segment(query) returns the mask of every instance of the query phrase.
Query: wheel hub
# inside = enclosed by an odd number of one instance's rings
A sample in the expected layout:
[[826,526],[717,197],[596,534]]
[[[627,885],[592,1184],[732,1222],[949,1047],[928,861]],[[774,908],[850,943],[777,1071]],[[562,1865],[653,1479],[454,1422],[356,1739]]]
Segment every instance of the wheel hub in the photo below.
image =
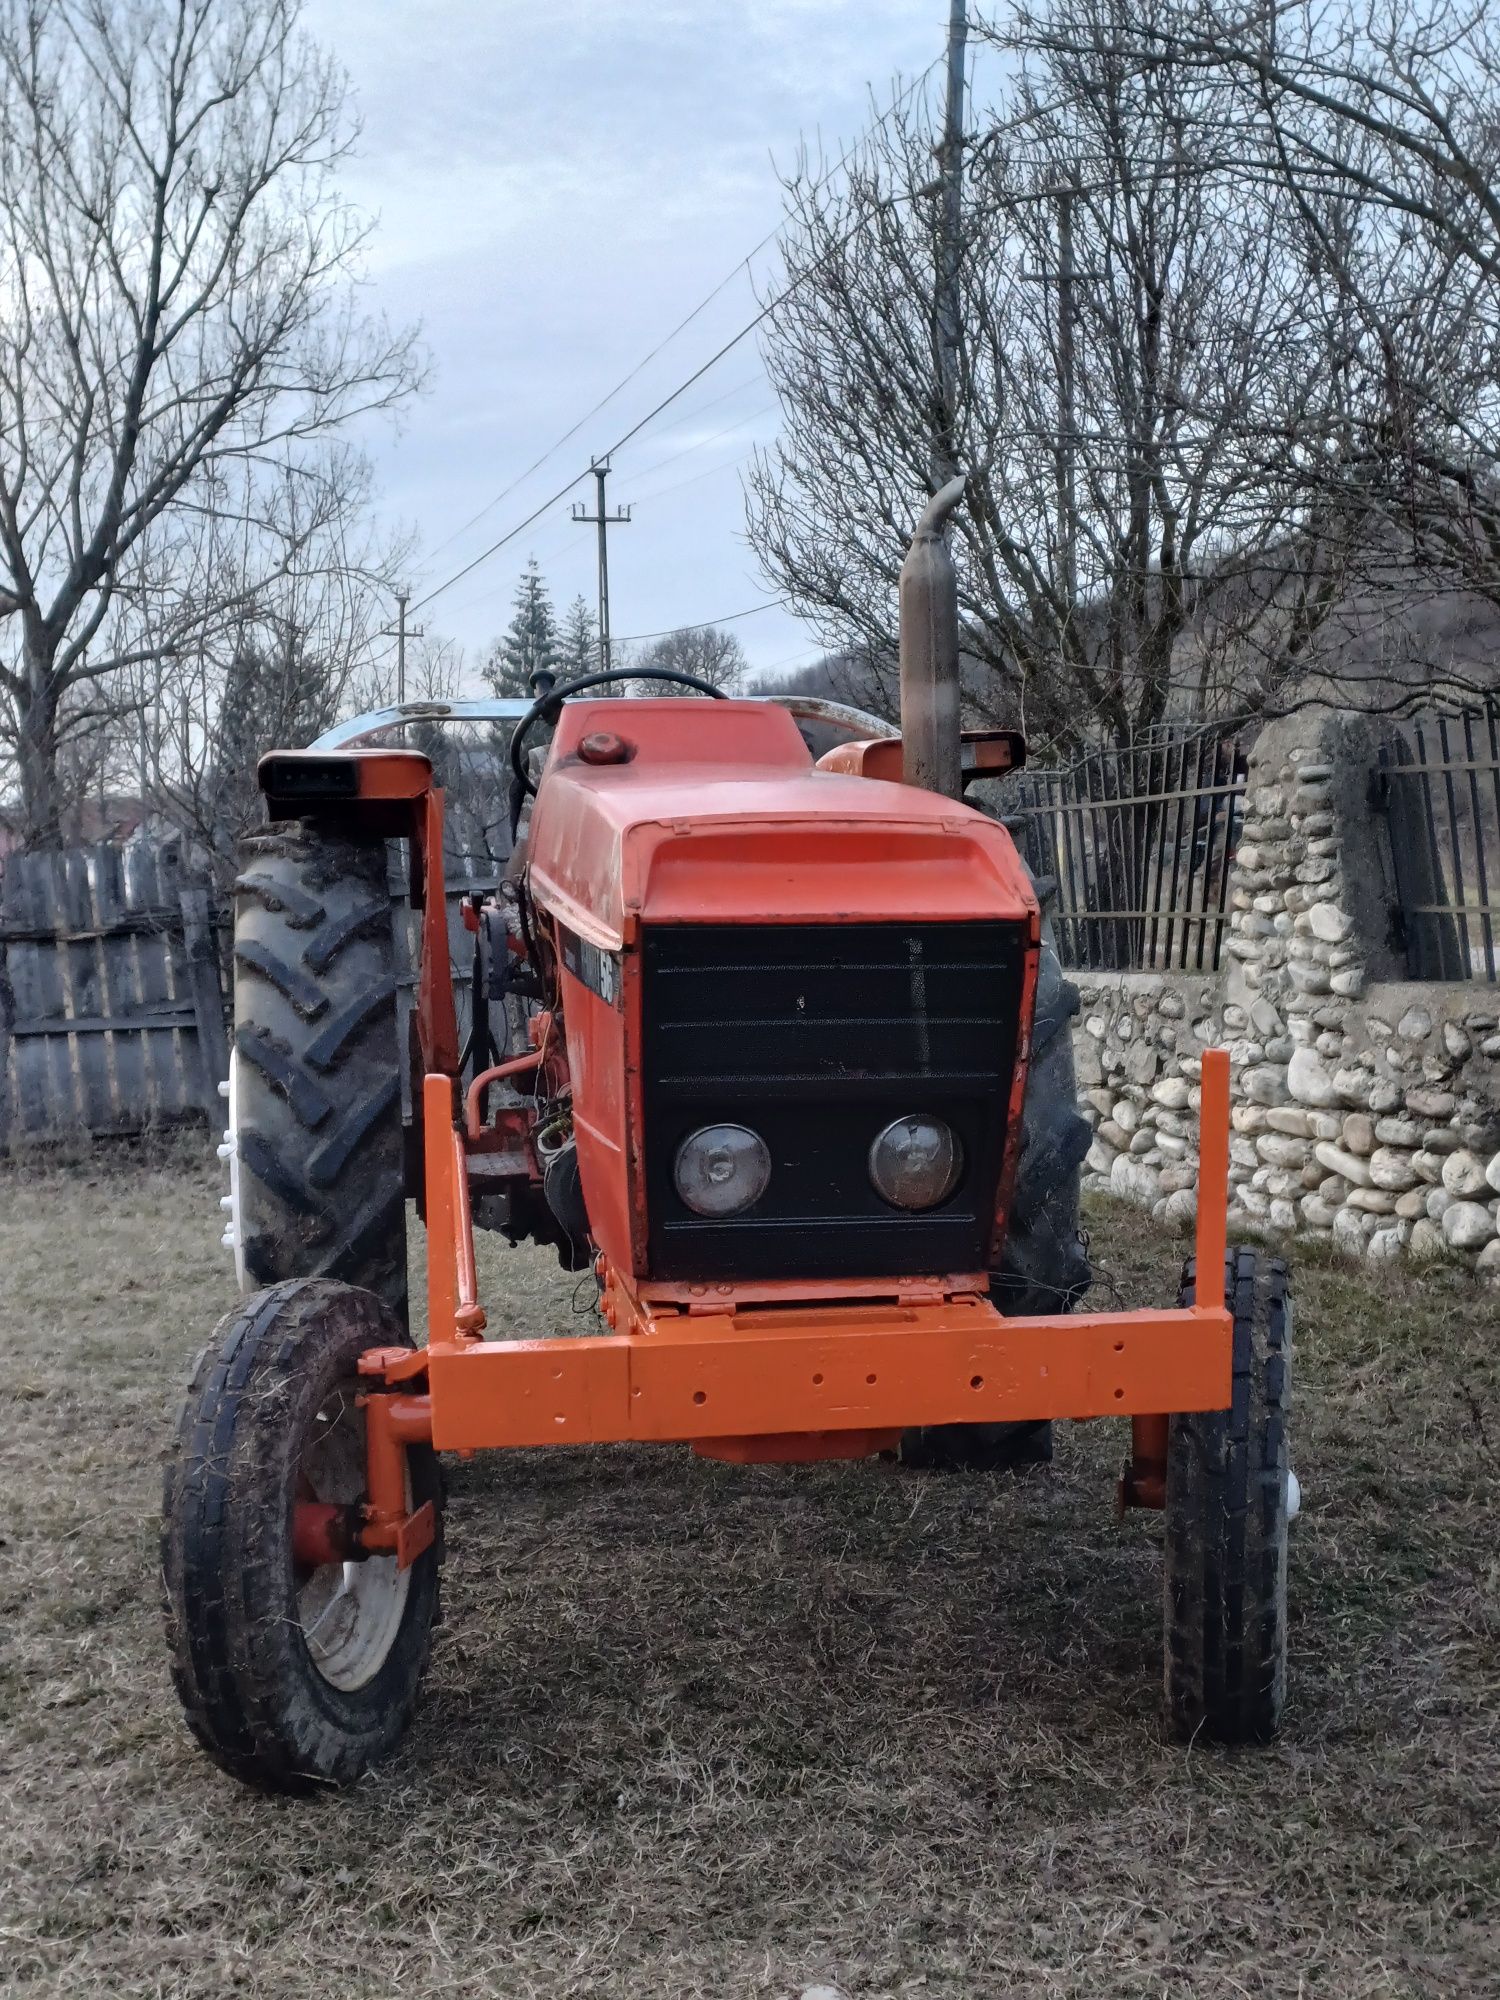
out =
[[[297,1615],[310,1658],[323,1680],[344,1693],[366,1686],[379,1673],[399,1636],[411,1581],[410,1568],[399,1568],[396,1555],[368,1555],[359,1559],[322,1562],[303,1574],[297,1589]],[[346,1390],[320,1412],[300,1462],[294,1513],[309,1506],[355,1510],[364,1498],[366,1483],[365,1424],[353,1390]]]
[[230,1051],[228,1079],[218,1085],[220,1095],[226,1100],[227,1123],[217,1152],[219,1159],[226,1163],[228,1176],[228,1193],[220,1198],[219,1207],[226,1217],[220,1243],[233,1254],[237,1287],[243,1293],[249,1289],[243,1238],[240,1181],[238,1059],[237,1051]]

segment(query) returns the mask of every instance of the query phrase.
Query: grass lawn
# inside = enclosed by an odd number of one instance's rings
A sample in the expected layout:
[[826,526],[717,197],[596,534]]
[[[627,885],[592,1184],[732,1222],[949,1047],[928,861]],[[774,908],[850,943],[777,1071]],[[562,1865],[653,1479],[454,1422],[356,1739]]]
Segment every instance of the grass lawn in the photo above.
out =
[[[1298,1260],[1293,1436],[1306,1510],[1293,1532],[1291,1694],[1283,1739],[1263,1753],[1167,1747],[1159,1737],[1160,1523],[1111,1509],[1126,1425],[1063,1427],[1053,1468],[1016,1476],[920,1475],[882,1464],[788,1470],[715,1465],[670,1448],[517,1454],[454,1468],[443,1625],[418,1722],[401,1756],[351,1793],[299,1804],[251,1796],[223,1777],[190,1745],[167,1681],[157,1599],[159,1459],[187,1363],[231,1298],[212,1163],[188,1151],[0,1176],[0,1505],[0,1986],[11,1995],[467,1995],[732,2000],[834,1982],[855,2000],[892,1996],[1452,1995],[1500,1993],[1500,1305],[1456,1273],[1363,1272],[1324,1255]],[[1099,1205],[1090,1214],[1102,1288],[1135,1304],[1172,1295],[1183,1247],[1131,1212]],[[576,1284],[536,1253],[484,1243],[491,1324],[536,1332],[573,1327]]]

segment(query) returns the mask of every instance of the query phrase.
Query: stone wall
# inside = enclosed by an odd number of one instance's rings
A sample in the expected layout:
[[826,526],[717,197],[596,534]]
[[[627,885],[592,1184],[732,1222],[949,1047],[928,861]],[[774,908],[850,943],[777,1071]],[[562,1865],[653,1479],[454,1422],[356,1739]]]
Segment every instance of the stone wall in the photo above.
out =
[[1095,1129],[1085,1185],[1119,1195],[1186,1229],[1196,1213],[1198,1077],[1204,1047],[1227,1045],[1232,1067],[1231,1218],[1276,1231],[1326,1236],[1348,1251],[1379,1257],[1458,1257],[1500,1282],[1500,987],[1406,982],[1397,978],[1378,827],[1367,798],[1374,743],[1359,721],[1321,713],[1270,725],[1251,754],[1245,822],[1229,879],[1229,926],[1221,973],[1073,974],[1082,1000],[1074,1036],[1084,1108]]

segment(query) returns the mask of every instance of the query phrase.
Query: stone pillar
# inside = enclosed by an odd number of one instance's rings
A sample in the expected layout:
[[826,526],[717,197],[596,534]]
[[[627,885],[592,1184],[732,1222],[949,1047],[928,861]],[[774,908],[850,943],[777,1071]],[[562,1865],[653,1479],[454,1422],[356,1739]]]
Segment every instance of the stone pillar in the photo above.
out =
[[1229,1035],[1235,1095],[1231,1168],[1232,1205],[1240,1214],[1280,1230],[1331,1228],[1349,1190],[1322,1184],[1338,1178],[1345,1137],[1336,1074],[1343,1057],[1348,1009],[1362,994],[1368,970],[1343,868],[1346,847],[1374,831],[1358,825],[1358,791],[1335,775],[1348,771],[1351,751],[1343,718],[1317,710],[1271,723],[1262,731],[1250,756],[1245,819],[1231,877],[1224,1026]]

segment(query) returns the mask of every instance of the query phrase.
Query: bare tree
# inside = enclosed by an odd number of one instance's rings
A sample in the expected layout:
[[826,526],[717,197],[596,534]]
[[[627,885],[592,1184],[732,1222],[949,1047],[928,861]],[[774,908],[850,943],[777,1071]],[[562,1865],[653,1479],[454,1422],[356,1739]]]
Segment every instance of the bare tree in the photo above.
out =
[[[369,466],[348,447],[335,446],[275,466],[241,466],[242,491],[217,493],[217,505],[176,512],[172,542],[162,557],[164,597],[182,594],[217,613],[195,617],[190,641],[120,677],[116,698],[132,712],[119,732],[115,764],[123,786],[136,789],[157,818],[179,831],[228,883],[238,839],[262,820],[254,767],[266,749],[303,746],[345,709],[370,707],[392,697],[395,676],[387,622],[391,593],[410,550],[384,540],[372,522]],[[410,678],[424,692],[433,675],[418,657]]]
[[[1060,743],[1098,732],[1125,742],[1175,712],[1246,710],[1262,705],[1337,597],[1344,538],[1310,509],[1295,452],[1327,348],[1326,314],[1266,184],[1226,169],[1205,110],[1216,89],[1196,65],[1135,60],[1145,22],[1170,0],[1071,0],[1072,38],[1037,48],[996,105],[977,114],[965,174],[957,448],[971,476],[955,527],[970,700],[979,711]],[[786,296],[771,315],[764,351],[784,412],[783,436],[750,477],[750,534],[767,576],[830,642],[877,663],[892,656],[895,574],[923,492],[938,414],[933,289],[936,225],[931,123],[921,112],[887,124],[837,193],[799,176],[787,183]]]
[[[683,629],[665,634],[639,650],[632,664],[642,674],[650,670],[686,673],[729,693],[742,687],[749,665],[743,646],[736,636],[711,625]],[[655,683],[643,681],[640,692],[660,696],[673,694],[672,685]]]
[[57,838],[60,814],[59,751],[64,734],[118,712],[131,671],[191,653],[204,629],[223,630],[266,580],[242,575],[233,604],[199,594],[173,567],[191,515],[254,487],[258,468],[295,460],[363,413],[390,408],[415,384],[414,341],[364,317],[351,289],[368,225],[339,199],[332,177],[352,138],[341,74],[298,33],[298,0],[179,0],[167,5],[113,5],[110,0],[18,0],[0,14],[0,730],[16,763],[23,835],[32,844]]
[[[1500,604],[1500,41],[1488,10],[1443,0],[1378,0],[1375,5],[1175,0],[1152,10],[1129,41],[1114,46],[1141,71],[1198,72],[1200,144],[1217,144],[1227,166],[1266,185],[1301,240],[1299,255],[1312,285],[1337,306],[1337,339],[1296,446],[1306,486],[1383,552],[1377,582],[1408,606],[1417,592],[1462,586]],[[1091,45],[1085,8],[1054,3],[1013,17],[1004,36],[1012,45],[1075,58]]]

